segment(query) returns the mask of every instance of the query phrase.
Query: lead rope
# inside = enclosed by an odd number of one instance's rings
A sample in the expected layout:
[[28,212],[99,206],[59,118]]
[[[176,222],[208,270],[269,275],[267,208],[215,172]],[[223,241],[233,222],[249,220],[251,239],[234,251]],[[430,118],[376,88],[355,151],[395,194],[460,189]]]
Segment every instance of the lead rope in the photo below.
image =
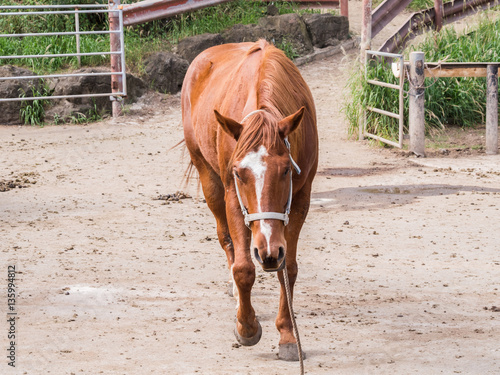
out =
[[302,352],[301,345],[298,328],[296,322],[293,310],[290,287],[289,282],[288,274],[286,264],[285,265],[283,272],[285,286],[287,301],[288,306],[293,328],[297,343],[296,342],[299,357],[300,367],[300,375],[304,375],[303,353]]

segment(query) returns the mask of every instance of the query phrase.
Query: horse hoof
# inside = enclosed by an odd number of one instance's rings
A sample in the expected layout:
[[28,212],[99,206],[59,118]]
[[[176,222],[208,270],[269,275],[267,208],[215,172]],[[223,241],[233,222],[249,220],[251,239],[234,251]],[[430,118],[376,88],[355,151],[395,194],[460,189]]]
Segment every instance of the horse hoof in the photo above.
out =
[[262,328],[259,322],[257,320],[258,328],[257,332],[253,337],[247,338],[242,336],[238,333],[237,326],[235,326],[234,333],[239,344],[243,345],[244,346],[251,346],[255,345],[260,341],[262,334]]
[[[279,352],[278,357],[280,360],[289,361],[299,361],[299,355],[297,345],[294,343],[288,343],[286,344],[280,344],[279,347]],[[302,351],[302,356],[304,360],[306,357],[305,352]]]

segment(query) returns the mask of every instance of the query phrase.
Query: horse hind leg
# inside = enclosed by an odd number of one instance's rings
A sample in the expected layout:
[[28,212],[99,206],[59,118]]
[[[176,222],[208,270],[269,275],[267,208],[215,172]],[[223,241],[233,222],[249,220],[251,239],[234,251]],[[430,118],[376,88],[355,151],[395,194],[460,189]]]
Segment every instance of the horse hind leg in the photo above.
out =
[[228,267],[231,271],[231,276],[228,282],[228,294],[231,296],[236,296],[234,282],[232,278],[232,266],[234,262],[234,249],[233,244],[228,227],[224,199],[224,187],[217,173],[203,160],[201,155],[196,155],[196,157],[191,157],[194,165],[198,171],[205,199],[208,206],[216,220],[218,240],[227,257]]

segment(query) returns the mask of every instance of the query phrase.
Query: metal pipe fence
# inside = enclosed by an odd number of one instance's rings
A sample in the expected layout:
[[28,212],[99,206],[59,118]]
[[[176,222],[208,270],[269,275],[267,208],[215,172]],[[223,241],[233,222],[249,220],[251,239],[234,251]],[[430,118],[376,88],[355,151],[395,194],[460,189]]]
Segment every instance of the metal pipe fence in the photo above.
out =
[[[0,17],[5,16],[61,15],[71,14],[75,14],[75,31],[65,32],[52,32],[9,34],[0,34],[0,38],[16,38],[50,36],[75,36],[77,44],[77,53],[48,54],[28,55],[6,55],[0,56],[0,60],[14,59],[68,57],[76,57],[80,64],[80,58],[84,56],[95,56],[106,55],[115,56],[120,59],[120,70],[107,72],[85,73],[51,74],[9,77],[0,77],[0,81],[18,80],[25,79],[44,79],[68,77],[109,76],[120,76],[122,83],[120,91],[115,89],[108,93],[40,97],[36,96],[30,97],[4,98],[0,98],[0,102],[15,101],[21,101],[41,99],[82,98],[86,97],[109,96],[112,101],[127,96],[126,83],[125,58],[124,37],[123,10],[116,7],[112,7],[105,4],[80,4],[78,5],[62,5],[0,6]],[[79,14],[88,14],[91,13],[106,13],[112,16],[118,14],[118,29],[112,30],[88,31],[80,31],[79,20]],[[120,39],[119,47],[115,51],[110,46],[110,51],[98,52],[80,52],[80,42],[79,40],[81,35],[115,35]]]
[[[360,139],[362,139],[366,136],[396,147],[401,148],[403,144],[404,120],[404,56],[399,54],[387,53],[378,51],[368,50],[367,49],[365,57],[366,58],[365,65],[365,78],[368,84],[394,89],[399,91],[399,113],[390,112],[379,108],[368,106],[366,108],[363,115],[363,122],[360,126]],[[369,56],[374,56],[387,57],[393,59],[398,60],[399,72],[399,84],[397,85],[375,80],[371,80],[367,79]],[[399,122],[398,141],[395,142],[367,132],[367,124],[368,120],[367,111],[373,112],[397,119]]]

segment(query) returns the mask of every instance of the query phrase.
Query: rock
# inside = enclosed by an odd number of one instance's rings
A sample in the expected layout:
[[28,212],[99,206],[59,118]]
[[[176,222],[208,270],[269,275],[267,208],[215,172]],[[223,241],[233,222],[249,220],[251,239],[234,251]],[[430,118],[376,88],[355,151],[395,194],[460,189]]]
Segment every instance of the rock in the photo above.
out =
[[313,52],[313,46],[305,22],[298,14],[291,13],[278,16],[265,17],[260,19],[258,25],[269,32],[269,34],[272,38],[271,40],[275,45],[279,47],[284,43],[290,43],[295,51],[299,55],[304,55]]
[[187,71],[189,65],[188,61],[171,53],[163,52],[152,54],[145,62],[146,77],[152,88],[163,93],[176,93],[181,90],[184,77]]
[[[111,112],[111,102],[109,96],[102,96],[79,98],[72,98],[56,100],[51,107],[47,109],[45,117],[47,121],[60,121],[65,122],[70,120],[72,116],[76,117],[80,114],[84,116],[92,115],[97,113],[102,116],[105,112]],[[111,78],[107,75],[101,76],[63,77],[53,79],[50,85],[54,91],[52,95],[56,96],[105,93],[111,93]],[[127,74],[127,102],[132,102],[144,94],[147,88],[144,82],[131,74]],[[99,67],[97,68],[86,68],[78,69],[75,73],[87,73],[109,72],[109,67]]]
[[[31,88],[39,89],[41,85],[41,80],[35,79],[15,79],[13,80],[0,80],[0,98],[15,98],[20,96],[24,92],[28,96],[33,96]],[[0,102],[0,124],[6,124],[10,125],[21,124],[20,111],[23,101],[14,101],[12,102]],[[29,70],[10,65],[6,65],[4,66],[0,66],[0,77],[34,76],[37,75]]]
[[243,24],[238,24],[223,32],[222,35],[226,43],[254,42],[261,38],[270,40],[269,35],[266,30],[259,26],[254,24],[242,25]]
[[145,94],[148,88],[145,82],[141,79],[131,74],[127,73],[126,76],[127,82],[127,96],[126,101],[127,103],[134,102],[139,98]]
[[344,40],[348,38],[349,29],[349,25],[347,17],[337,16],[327,13],[323,14],[306,14],[302,16],[311,36],[312,42],[315,47],[322,48],[338,44],[340,40]]
[[279,15],[279,9],[273,4],[268,4],[266,13],[268,16],[275,16]]
[[185,38],[179,41],[177,48],[177,53],[186,60],[191,63],[197,55],[206,49],[214,46],[219,45],[224,43],[223,37],[219,34],[203,34]]

